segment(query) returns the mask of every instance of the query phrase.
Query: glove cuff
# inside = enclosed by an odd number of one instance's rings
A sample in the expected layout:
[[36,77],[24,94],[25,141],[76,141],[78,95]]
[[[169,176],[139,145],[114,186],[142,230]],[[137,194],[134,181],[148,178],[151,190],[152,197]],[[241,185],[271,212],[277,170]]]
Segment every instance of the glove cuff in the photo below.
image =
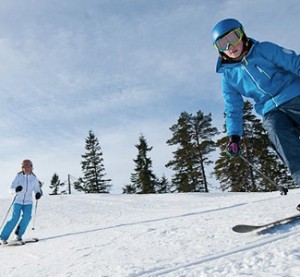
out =
[[240,139],[240,136],[236,135],[233,135],[229,137],[229,141],[235,143],[239,143]]

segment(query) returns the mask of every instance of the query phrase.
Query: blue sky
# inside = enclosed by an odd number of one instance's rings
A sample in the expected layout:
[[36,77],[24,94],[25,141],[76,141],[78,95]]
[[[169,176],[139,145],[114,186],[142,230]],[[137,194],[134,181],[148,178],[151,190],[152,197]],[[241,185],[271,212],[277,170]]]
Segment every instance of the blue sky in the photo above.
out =
[[223,123],[223,104],[220,88],[220,76],[215,73],[217,54],[210,41],[210,32],[215,23],[226,17],[235,17],[243,23],[248,35],[259,40],[269,40],[300,52],[299,23],[300,5],[298,0],[274,1],[263,0],[259,1],[215,0],[75,0],[11,0],[0,2],[0,150],[1,180],[0,195],[6,195],[11,182],[20,167],[20,162],[26,158],[32,159],[37,176],[48,188],[52,175],[56,172],[64,182],[69,174],[76,177],[82,176],[80,163],[89,129],[93,131],[98,138],[102,149],[107,176],[113,180],[112,193],[120,193],[122,187],[130,181],[130,175],[133,171],[137,150],[134,145],[138,143],[139,135],[143,134],[153,149],[149,154],[152,159],[154,173],[160,178],[164,173],[169,179],[173,173],[164,166],[172,157],[172,148],[165,144],[171,137],[170,127],[175,124],[181,112],[195,113],[199,110],[212,114],[213,124],[221,130]]

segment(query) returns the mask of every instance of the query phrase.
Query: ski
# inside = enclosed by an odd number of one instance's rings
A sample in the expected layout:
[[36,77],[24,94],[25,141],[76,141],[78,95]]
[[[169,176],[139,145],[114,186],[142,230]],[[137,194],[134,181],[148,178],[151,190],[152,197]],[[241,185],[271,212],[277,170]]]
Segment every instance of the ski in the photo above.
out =
[[24,244],[31,243],[35,243],[39,241],[39,239],[37,238],[31,238],[23,240]]
[[28,243],[34,243],[39,241],[39,239],[37,238],[31,238],[29,239],[25,239],[21,241],[14,240],[6,241],[8,242],[4,244],[0,244],[5,247],[8,246],[22,246]]
[[250,232],[261,229],[265,229],[276,226],[277,225],[281,225],[293,222],[300,219],[300,214],[295,215],[290,217],[288,217],[261,225],[247,225],[243,224],[232,227],[232,230],[238,233],[245,233]]
[[8,243],[1,245],[5,247],[10,246],[21,246],[26,244],[22,241],[8,241],[6,242]]

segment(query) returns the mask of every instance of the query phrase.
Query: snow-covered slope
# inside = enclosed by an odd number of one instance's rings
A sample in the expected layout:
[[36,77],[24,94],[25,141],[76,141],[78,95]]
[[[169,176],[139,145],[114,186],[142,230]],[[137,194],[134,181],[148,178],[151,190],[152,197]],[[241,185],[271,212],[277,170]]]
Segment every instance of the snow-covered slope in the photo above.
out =
[[[83,276],[92,277],[130,277],[147,276],[202,277],[269,276],[292,277],[300,276],[300,222],[277,228],[265,233],[236,234],[231,229],[233,225],[243,223],[260,224],[298,213],[295,208],[300,202],[300,190],[293,190],[286,196],[280,196],[278,192],[268,193],[208,193],[153,195],[81,195],[45,196],[39,201],[34,230],[30,224],[26,237],[40,237],[40,242],[17,247],[0,247],[0,276],[26,276],[54,277],[58,276],[71,277]],[[2,221],[10,204],[11,199],[1,199],[0,217]]]

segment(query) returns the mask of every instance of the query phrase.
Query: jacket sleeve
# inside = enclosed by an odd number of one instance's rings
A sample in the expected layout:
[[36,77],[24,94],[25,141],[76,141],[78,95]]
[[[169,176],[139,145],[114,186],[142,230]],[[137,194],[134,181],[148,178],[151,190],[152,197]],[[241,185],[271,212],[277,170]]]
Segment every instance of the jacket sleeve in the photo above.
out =
[[10,190],[11,193],[15,193],[15,190],[17,186],[21,185],[20,182],[20,177],[18,173],[15,178],[12,182],[10,189]]
[[284,70],[292,73],[298,76],[300,76],[300,55],[291,50],[284,48],[276,44],[269,42],[262,42],[260,47],[262,56]]
[[33,190],[35,194],[37,193],[41,193],[42,196],[42,191],[40,187],[38,179],[35,177]]
[[243,133],[243,115],[244,101],[242,96],[232,85],[231,86],[227,80],[225,75],[223,73],[222,82],[222,86],[223,96],[225,104],[225,116],[226,128],[227,136],[237,135],[241,137]]

